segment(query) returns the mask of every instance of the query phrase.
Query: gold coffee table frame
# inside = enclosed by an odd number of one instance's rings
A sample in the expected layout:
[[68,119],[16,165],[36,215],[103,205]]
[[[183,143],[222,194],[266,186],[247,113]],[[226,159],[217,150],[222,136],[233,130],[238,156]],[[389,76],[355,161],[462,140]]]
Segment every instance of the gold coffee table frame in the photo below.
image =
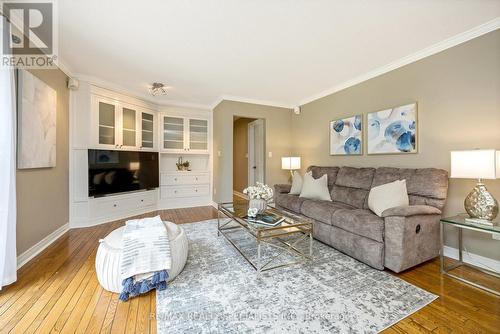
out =
[[[282,267],[289,266],[313,259],[313,225],[311,221],[306,218],[300,217],[286,211],[279,210],[268,206],[266,212],[276,214],[285,218],[285,221],[279,225],[274,227],[263,226],[252,223],[243,218],[246,214],[248,209],[248,202],[237,203],[229,202],[218,204],[218,237],[221,233],[228,240],[257,272],[258,275],[263,272]],[[239,246],[235,240],[231,238],[231,232],[244,230],[255,239],[257,250],[257,261],[255,262],[247,256]],[[281,251],[270,258],[267,262],[262,263],[261,248],[264,244]],[[276,260],[285,254],[291,254],[296,260],[276,264]],[[300,243],[309,241],[308,255],[296,247]],[[227,222],[221,221],[221,215],[229,219]],[[284,236],[288,238],[292,237],[292,240],[283,240]]]

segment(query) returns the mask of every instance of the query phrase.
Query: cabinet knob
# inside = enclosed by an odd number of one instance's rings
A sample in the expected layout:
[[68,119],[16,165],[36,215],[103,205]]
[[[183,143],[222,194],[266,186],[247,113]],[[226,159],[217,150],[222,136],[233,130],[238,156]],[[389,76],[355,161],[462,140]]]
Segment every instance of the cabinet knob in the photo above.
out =
[[195,192],[198,192],[198,189],[195,189]]
[[177,193],[177,190],[174,190],[174,193]]
[[112,205],[115,207],[117,207],[117,204]]
[[143,198],[142,200],[141,198],[141,202],[144,202]]
[[195,177],[195,180],[198,181],[198,177]]
[[177,178],[174,178],[174,181],[177,181]]

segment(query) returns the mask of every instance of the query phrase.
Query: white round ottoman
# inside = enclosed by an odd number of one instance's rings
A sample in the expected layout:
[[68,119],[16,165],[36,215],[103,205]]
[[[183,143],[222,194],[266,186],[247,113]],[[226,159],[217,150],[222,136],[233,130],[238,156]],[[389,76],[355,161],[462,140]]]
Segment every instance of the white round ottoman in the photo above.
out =
[[[123,226],[113,231],[103,239],[100,240],[100,244],[97,251],[95,264],[98,281],[104,289],[116,293],[120,293],[122,289],[122,281],[120,277],[120,269],[121,257]],[[165,224],[170,241],[172,264],[171,270],[167,270],[169,276],[168,281],[173,280],[183,269],[187,260],[188,252],[188,241],[185,232],[180,226],[170,222],[164,222]]]

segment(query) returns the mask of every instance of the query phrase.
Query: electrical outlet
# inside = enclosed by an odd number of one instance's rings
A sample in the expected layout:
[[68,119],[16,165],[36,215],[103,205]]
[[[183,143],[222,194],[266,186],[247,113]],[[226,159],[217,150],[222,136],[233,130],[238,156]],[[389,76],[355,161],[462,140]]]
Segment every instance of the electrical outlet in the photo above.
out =
[[492,238],[496,240],[500,240],[500,235],[495,233],[492,233]]
[[269,158],[272,158],[273,154],[272,156],[272,152],[269,152],[268,155]]
[[223,156],[222,155],[222,152],[221,151],[217,151],[218,158],[219,157]]

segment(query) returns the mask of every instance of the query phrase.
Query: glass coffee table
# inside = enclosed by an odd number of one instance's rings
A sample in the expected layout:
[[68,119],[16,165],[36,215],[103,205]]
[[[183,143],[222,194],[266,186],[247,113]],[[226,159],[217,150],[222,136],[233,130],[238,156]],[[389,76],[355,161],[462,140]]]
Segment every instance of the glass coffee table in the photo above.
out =
[[[268,206],[265,213],[273,214],[283,217],[284,221],[275,226],[268,226],[250,222],[246,217],[248,209],[248,200],[236,203],[231,202],[218,204],[218,235],[222,234],[239,252],[251,265],[259,274],[266,271],[303,262],[308,260],[312,260],[313,250],[313,226],[312,221],[304,217],[300,217],[289,212],[281,210]],[[236,232],[241,234],[242,231],[251,238],[251,243],[256,249],[256,259],[248,255],[248,247],[244,247],[240,240],[234,236]],[[264,258],[262,252],[263,246],[273,250],[272,256]]]

